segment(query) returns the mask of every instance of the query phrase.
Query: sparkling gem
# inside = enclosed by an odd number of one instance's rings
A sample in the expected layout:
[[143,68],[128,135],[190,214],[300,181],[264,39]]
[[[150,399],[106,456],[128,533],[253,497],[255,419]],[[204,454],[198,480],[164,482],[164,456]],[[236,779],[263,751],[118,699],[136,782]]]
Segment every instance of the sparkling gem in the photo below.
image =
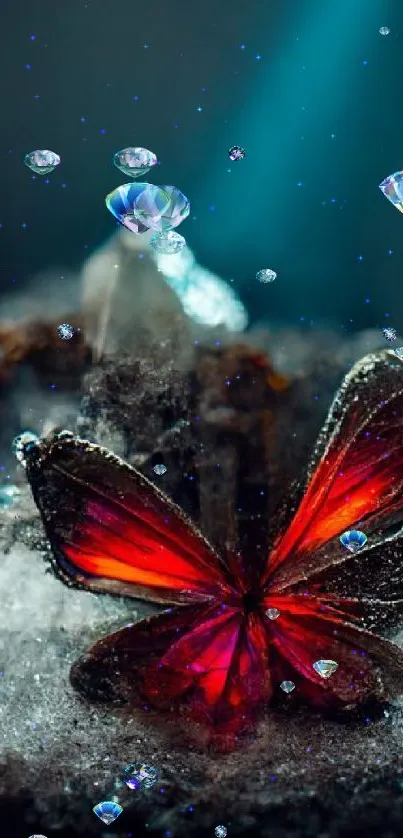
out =
[[21,493],[20,489],[16,486],[12,484],[4,484],[0,486],[0,509],[6,509],[12,506],[19,497]]
[[186,241],[184,237],[174,231],[166,231],[168,232],[159,233],[152,237],[150,241],[150,245],[157,253],[165,255],[172,255],[178,253],[186,245]]
[[159,477],[167,472],[167,468],[164,464],[160,463],[158,464],[156,464],[153,468],[154,471]]
[[114,153],[113,162],[116,167],[126,175],[133,178],[140,177],[144,175],[158,163],[157,158],[154,153],[146,149],[139,147],[129,147]]
[[379,32],[382,36],[386,36],[390,34],[390,28],[386,26],[382,26],[381,28],[380,26]]
[[403,346],[399,347],[397,347],[397,348],[393,350],[395,355],[401,360],[403,361]]
[[340,537],[340,541],[344,547],[346,547],[350,552],[355,553],[364,547],[367,541],[367,536],[363,532],[356,530],[351,530],[343,533]]
[[74,335],[74,329],[72,325],[67,323],[62,323],[57,327],[57,331],[60,338],[64,340],[70,340]]
[[338,663],[334,661],[321,659],[313,663],[313,667],[316,672],[323,678],[327,679],[335,672],[338,667]]
[[382,331],[384,337],[388,342],[392,342],[396,340],[397,338],[397,333],[395,329],[390,327],[385,327]]
[[137,789],[141,787],[146,788],[150,788],[158,780],[158,771],[152,766],[138,763],[130,765],[125,769],[123,779],[126,785],[131,789]]
[[93,811],[97,817],[101,820],[107,825],[111,824],[116,818],[120,816],[124,809],[117,803],[112,801],[105,801],[100,803],[93,807]]
[[223,825],[219,825],[215,827],[215,837],[218,838],[226,838],[227,834],[227,828]]
[[228,155],[231,160],[234,161],[240,160],[245,158],[246,154],[246,152],[242,147],[238,146],[232,146],[228,151]]
[[282,689],[285,693],[289,694],[290,693],[294,690],[296,685],[293,681],[289,680],[285,680],[280,683],[280,689]]
[[257,280],[262,283],[269,283],[275,280],[277,276],[276,272],[268,268],[262,269],[257,272],[256,277]]
[[398,171],[384,179],[379,186],[379,187],[383,193],[400,212],[403,212],[403,171]]
[[37,174],[44,175],[53,171],[61,162],[59,155],[49,150],[35,150],[25,155],[24,162],[29,168]]
[[134,233],[141,234],[151,229],[161,232],[168,230],[177,226],[189,215],[190,207],[189,201],[179,190],[172,186],[165,186],[161,187],[146,183],[131,183],[120,186],[106,196],[106,206],[118,220]]
[[280,615],[280,611],[276,608],[268,608],[265,613],[267,617],[271,620],[276,620]]
[[12,443],[12,450],[18,461],[24,466],[26,465],[25,454],[29,450],[31,446],[36,446],[39,440],[37,435],[29,431],[26,431],[21,434],[17,435],[14,439]]

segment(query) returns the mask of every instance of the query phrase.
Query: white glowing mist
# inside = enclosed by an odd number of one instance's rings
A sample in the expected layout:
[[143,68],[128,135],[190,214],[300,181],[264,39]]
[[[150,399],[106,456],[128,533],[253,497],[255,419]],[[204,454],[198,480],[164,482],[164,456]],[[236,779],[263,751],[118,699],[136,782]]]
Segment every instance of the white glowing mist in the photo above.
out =
[[247,325],[248,319],[246,311],[238,297],[226,282],[210,271],[197,263],[191,250],[186,246],[182,251],[173,255],[163,255],[153,252],[153,257],[158,269],[163,275],[166,281],[178,296],[187,315],[198,323],[214,327],[222,325],[232,331],[243,331]]

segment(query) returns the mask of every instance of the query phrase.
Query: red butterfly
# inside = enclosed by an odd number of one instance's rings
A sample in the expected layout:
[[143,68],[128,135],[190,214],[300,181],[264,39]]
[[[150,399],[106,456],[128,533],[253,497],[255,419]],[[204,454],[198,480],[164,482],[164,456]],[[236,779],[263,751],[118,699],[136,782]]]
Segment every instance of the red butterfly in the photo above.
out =
[[[354,707],[370,696],[387,698],[397,694],[403,682],[403,653],[396,645],[369,630],[392,625],[400,616],[403,599],[402,549],[403,521],[403,368],[391,351],[363,358],[348,374],[334,402],[311,464],[305,490],[297,506],[288,497],[278,520],[273,523],[272,546],[262,568],[255,556],[229,552],[221,557],[178,508],[143,475],[103,449],[63,432],[25,448],[28,478],[54,553],[53,568],[64,582],[93,591],[124,595],[175,606],[129,626],[97,642],[73,669],[73,684],[89,679],[95,693],[121,696],[133,703],[137,693],[153,706],[175,708],[208,725],[212,732],[234,736],[251,725],[258,709],[278,695],[281,682],[291,680],[302,697],[321,707]],[[354,556],[338,540],[345,530],[361,528],[369,538],[365,547]],[[325,680],[312,666],[319,659],[333,659],[339,667]],[[268,619],[267,609],[278,609],[277,619]]]

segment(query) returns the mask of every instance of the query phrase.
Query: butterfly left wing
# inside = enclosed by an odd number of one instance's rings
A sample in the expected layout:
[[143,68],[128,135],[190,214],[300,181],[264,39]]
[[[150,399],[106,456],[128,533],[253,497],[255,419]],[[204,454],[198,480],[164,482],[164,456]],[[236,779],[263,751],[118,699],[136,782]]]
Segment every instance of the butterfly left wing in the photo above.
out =
[[158,603],[208,600],[230,590],[230,576],[224,563],[210,545],[176,505],[167,498],[143,475],[106,450],[74,437],[70,432],[59,432],[36,444],[29,442],[25,448],[27,476],[53,552],[53,569],[65,583],[93,591],[130,596]]

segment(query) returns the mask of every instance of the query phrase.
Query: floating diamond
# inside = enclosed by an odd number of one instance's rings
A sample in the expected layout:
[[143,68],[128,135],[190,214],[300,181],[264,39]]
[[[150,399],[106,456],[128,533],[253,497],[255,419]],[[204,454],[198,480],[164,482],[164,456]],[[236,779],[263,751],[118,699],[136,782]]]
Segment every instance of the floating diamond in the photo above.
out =
[[316,672],[323,678],[327,679],[335,672],[338,667],[338,663],[334,661],[330,660],[322,660],[322,659],[313,663],[313,667]]
[[25,155],[24,162],[29,168],[37,174],[44,175],[53,171],[61,162],[59,155],[49,150],[36,150]]
[[105,801],[100,803],[93,807],[93,811],[98,818],[99,818],[107,825],[111,824],[116,818],[120,816],[123,811],[123,809],[119,804],[112,801]]
[[242,147],[238,146],[233,146],[228,150],[228,154],[229,158],[233,161],[241,160],[241,159],[245,158],[246,154],[246,152]]
[[146,149],[139,147],[128,147],[115,153],[113,160],[114,165],[121,171],[130,177],[136,178],[144,175],[158,163],[157,158],[154,153]]
[[379,186],[379,187],[383,193],[400,212],[403,212],[403,171],[398,171],[386,178]]
[[390,34],[390,28],[386,26],[382,26],[381,28],[380,26],[379,32],[381,35],[386,36]]
[[37,445],[39,441],[38,437],[33,432],[26,431],[21,434],[15,437],[12,443],[12,450],[18,461],[24,466],[26,465],[25,455],[30,449],[32,447]]
[[268,283],[272,282],[276,279],[277,275],[273,270],[266,268],[267,269],[262,269],[257,272],[256,277],[257,280],[262,283]]
[[159,477],[167,472],[167,468],[164,464],[160,463],[161,464],[156,464],[153,468],[153,470]]
[[367,541],[367,536],[363,532],[356,530],[350,530],[352,531],[347,531],[340,536],[340,541],[344,547],[346,547],[350,552],[355,553],[364,547]]
[[168,230],[177,226],[189,215],[190,207],[189,201],[179,190],[172,186],[161,187],[146,183],[131,183],[120,186],[106,196],[106,205],[110,212],[125,226],[134,233],[141,234],[151,229],[161,232]]
[[290,680],[285,680],[280,683],[280,688],[287,694],[292,692],[295,688],[295,683]]
[[60,338],[64,340],[70,340],[74,335],[74,329],[72,325],[67,323],[62,323],[57,327],[57,331]]
[[125,769],[123,779],[126,785],[131,789],[137,789],[141,787],[146,788],[150,788],[158,780],[158,771],[152,766],[138,763],[130,765]]
[[390,327],[385,327],[382,331],[384,337],[388,342],[392,342],[396,340],[397,338],[397,333],[395,329]]
[[223,825],[219,825],[215,827],[215,834],[216,838],[226,838],[227,834],[227,828]]
[[178,253],[186,244],[185,238],[179,234],[173,231],[166,231],[168,232],[159,233],[152,237],[149,243],[150,245],[157,253],[165,255],[172,255]]
[[403,346],[399,347],[397,347],[397,348],[393,350],[395,355],[401,360],[403,361]]
[[4,510],[12,506],[21,494],[21,490],[17,486],[10,484],[5,484],[0,487],[0,508]]
[[268,608],[265,613],[267,617],[271,620],[276,620],[280,615],[280,611],[276,608]]

